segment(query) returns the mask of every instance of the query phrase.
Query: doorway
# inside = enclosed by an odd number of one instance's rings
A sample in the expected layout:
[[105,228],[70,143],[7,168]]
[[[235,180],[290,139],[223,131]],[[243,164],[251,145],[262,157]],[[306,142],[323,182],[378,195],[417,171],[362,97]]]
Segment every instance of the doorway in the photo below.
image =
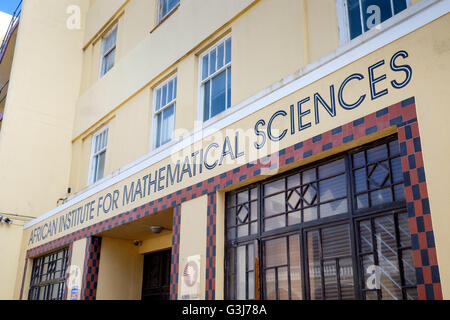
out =
[[169,300],[170,286],[170,274],[171,254],[171,250],[167,250],[145,255],[144,258],[143,286],[142,291],[142,300]]

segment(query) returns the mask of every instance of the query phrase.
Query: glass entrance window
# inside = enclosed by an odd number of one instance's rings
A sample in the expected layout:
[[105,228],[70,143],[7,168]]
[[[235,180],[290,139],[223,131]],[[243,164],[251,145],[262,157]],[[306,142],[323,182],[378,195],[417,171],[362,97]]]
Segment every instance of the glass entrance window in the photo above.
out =
[[394,135],[388,138],[289,173],[226,194],[226,250],[227,298],[232,299],[316,300],[373,299],[417,299],[417,283],[411,246],[411,238],[404,194],[403,178],[398,141]]
[[169,300],[170,286],[170,276],[171,254],[171,250],[168,250],[150,254],[144,256],[143,286],[142,291],[142,300]]
[[63,300],[65,295],[66,285],[65,287],[66,279],[66,273],[68,265],[68,261],[69,251],[67,247],[63,249],[38,258],[34,259],[33,263],[30,286],[28,300]]

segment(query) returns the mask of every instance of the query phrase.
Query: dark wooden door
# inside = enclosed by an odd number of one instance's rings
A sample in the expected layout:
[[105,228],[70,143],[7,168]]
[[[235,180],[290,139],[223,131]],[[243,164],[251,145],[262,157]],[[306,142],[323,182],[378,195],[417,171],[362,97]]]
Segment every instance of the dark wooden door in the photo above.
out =
[[155,253],[149,254],[144,257],[144,270],[143,279],[142,300],[169,300],[170,273],[171,255],[171,251],[169,250]]

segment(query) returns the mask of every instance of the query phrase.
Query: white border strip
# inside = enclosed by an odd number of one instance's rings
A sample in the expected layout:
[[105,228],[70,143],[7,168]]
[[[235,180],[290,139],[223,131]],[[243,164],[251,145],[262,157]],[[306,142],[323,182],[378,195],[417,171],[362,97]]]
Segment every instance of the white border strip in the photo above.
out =
[[183,140],[170,145],[156,154],[151,153],[127,165],[99,183],[92,186],[73,196],[69,201],[54,209],[25,224],[23,228],[29,228],[62,211],[127,178],[201,140],[206,136],[221,130],[235,122],[240,120],[298,90],[342,68],[392,42],[408,34],[448,13],[450,9],[450,0],[425,0],[404,11],[402,16],[397,17],[405,20],[400,21],[396,20],[392,21],[387,20],[392,27],[387,30],[377,30],[373,29],[340,48],[328,56],[303,68],[304,75],[293,81],[270,92],[271,88],[265,89],[239,104],[231,108],[215,121],[210,123],[200,131],[196,130],[189,133]]

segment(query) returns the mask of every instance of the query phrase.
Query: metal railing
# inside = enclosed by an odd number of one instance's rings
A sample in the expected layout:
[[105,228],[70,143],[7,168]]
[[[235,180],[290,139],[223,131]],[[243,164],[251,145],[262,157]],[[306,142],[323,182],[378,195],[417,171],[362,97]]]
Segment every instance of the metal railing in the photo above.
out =
[[21,13],[22,7],[22,0],[19,3],[12,15],[12,17],[4,37],[3,38],[0,48],[0,57],[2,57],[7,45],[9,38],[14,30],[15,25]]

